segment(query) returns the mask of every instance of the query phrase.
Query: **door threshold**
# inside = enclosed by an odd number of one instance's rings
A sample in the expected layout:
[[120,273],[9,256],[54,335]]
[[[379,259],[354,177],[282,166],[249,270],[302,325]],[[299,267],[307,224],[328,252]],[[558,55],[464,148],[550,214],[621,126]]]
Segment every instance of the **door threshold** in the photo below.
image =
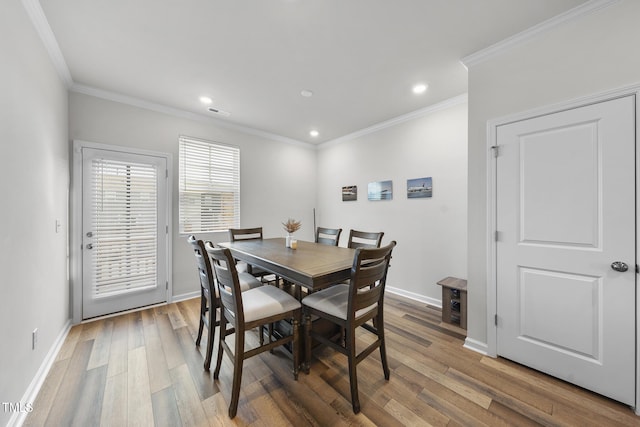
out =
[[80,323],[81,324],[89,323],[94,321],[107,319],[109,318],[116,317],[122,315],[136,312],[146,310],[146,309],[158,307],[167,305],[170,303],[166,302],[162,302],[130,309],[116,312],[108,314],[98,316],[87,319],[83,319]]

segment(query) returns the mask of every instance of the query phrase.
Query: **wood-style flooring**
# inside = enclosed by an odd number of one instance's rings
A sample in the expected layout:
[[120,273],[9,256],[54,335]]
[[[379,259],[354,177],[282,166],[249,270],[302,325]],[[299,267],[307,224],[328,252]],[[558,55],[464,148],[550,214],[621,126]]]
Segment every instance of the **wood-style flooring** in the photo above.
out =
[[77,325],[72,328],[34,403],[25,426],[207,426],[230,425],[265,426],[336,426],[347,425],[370,426],[426,425],[441,426],[589,426],[640,425],[640,419],[626,406],[506,360],[490,358],[463,348],[465,330],[442,323],[439,309],[387,294],[385,312],[387,345],[391,374],[390,382],[384,380],[379,353],[375,352],[358,366],[361,413],[354,416],[350,402],[346,357],[330,349],[320,348],[312,363],[309,376],[303,373],[294,382],[290,360],[281,351],[267,352],[246,361],[237,417],[230,421],[227,414],[231,380],[231,364],[225,355],[219,382],[203,369],[204,338],[200,349],[194,343],[198,322],[199,300],[195,299]]

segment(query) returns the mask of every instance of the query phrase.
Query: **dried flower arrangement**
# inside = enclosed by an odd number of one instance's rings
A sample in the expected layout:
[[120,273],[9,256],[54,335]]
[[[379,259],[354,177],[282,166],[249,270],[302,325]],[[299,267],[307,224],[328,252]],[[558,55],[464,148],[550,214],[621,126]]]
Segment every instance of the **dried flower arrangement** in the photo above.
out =
[[301,226],[301,222],[291,218],[289,218],[286,223],[282,223],[284,230],[288,232],[289,233],[293,233],[298,230],[299,230]]

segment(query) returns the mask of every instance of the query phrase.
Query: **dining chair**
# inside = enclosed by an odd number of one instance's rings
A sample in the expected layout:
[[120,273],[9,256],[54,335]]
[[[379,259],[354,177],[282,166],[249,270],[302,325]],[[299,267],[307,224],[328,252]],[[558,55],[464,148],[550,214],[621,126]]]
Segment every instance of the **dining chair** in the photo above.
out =
[[[363,248],[379,248],[381,244],[382,238],[385,232],[374,232],[360,231],[351,229],[350,232],[347,247],[352,249]],[[348,283],[349,281],[348,279],[342,283]]]
[[338,246],[339,238],[342,231],[342,228],[332,229],[334,228],[317,227],[316,231],[315,240],[316,243],[324,244],[329,245]]
[[361,247],[366,248],[379,248],[381,244],[382,238],[385,232],[373,232],[359,231],[351,229],[347,246],[349,248],[356,249]]
[[[251,228],[229,228],[229,237],[231,242],[250,240],[263,240],[263,231],[262,227],[255,227]],[[278,277],[267,271],[259,267],[248,264],[243,261],[236,261],[239,267],[239,271],[246,271],[256,277],[267,282],[279,282]],[[266,276],[272,276],[272,279],[267,279]]]
[[[234,368],[229,414],[230,418],[234,418],[237,412],[244,360],[287,343],[291,343],[294,380],[298,379],[299,359],[299,331],[302,311],[300,302],[279,288],[272,286],[261,286],[241,293],[235,261],[228,248],[215,248],[208,241],[205,246],[212,265],[220,297],[221,317],[217,361],[213,379],[218,379],[224,350],[233,362]],[[268,340],[263,343],[262,337],[257,347],[245,349],[245,332],[256,327],[261,337],[265,330],[269,331]],[[271,328],[263,327],[282,320],[291,320],[292,330],[290,335],[275,337],[271,332]],[[226,337],[235,333],[234,351],[227,342]]]
[[[356,366],[378,347],[385,379],[389,380],[390,374],[386,354],[383,314],[384,293],[387,274],[393,248],[397,245],[395,240],[383,248],[357,248],[351,270],[351,284],[338,284],[311,294],[302,300],[305,322],[305,369],[308,373],[311,360],[312,338],[328,346],[347,356],[353,413],[360,413]],[[344,333],[344,340],[331,339],[312,329],[311,315],[327,320],[339,326]],[[359,353],[356,352],[356,330],[360,327],[376,335],[376,340]],[[372,319],[373,324],[368,323]]]
[[263,231],[262,227],[255,227],[251,228],[229,228],[229,234],[231,241],[246,240],[259,240],[263,239]]
[[[210,368],[213,346],[215,332],[215,328],[219,325],[219,320],[217,320],[217,310],[219,306],[219,297],[214,282],[214,277],[212,271],[210,262],[205,249],[204,241],[196,239],[195,235],[189,235],[187,241],[194,250],[201,291],[199,325],[198,334],[196,340],[196,346],[200,346],[204,327],[208,329],[206,354],[204,364],[204,368],[207,372]],[[241,289],[246,290],[263,285],[260,281],[248,273],[241,273],[238,275]]]

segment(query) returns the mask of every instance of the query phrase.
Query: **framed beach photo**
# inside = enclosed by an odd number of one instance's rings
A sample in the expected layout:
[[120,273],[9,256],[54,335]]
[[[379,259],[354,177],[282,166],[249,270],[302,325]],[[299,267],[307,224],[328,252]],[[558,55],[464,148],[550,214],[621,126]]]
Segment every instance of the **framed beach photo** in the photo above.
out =
[[356,184],[351,186],[343,186],[342,189],[342,201],[356,201],[357,199],[357,188]]
[[372,182],[368,184],[368,200],[374,201],[385,200],[391,200],[393,195],[392,184],[391,180],[384,181]]
[[425,198],[432,197],[432,177],[424,177],[426,178],[407,179],[407,198]]

